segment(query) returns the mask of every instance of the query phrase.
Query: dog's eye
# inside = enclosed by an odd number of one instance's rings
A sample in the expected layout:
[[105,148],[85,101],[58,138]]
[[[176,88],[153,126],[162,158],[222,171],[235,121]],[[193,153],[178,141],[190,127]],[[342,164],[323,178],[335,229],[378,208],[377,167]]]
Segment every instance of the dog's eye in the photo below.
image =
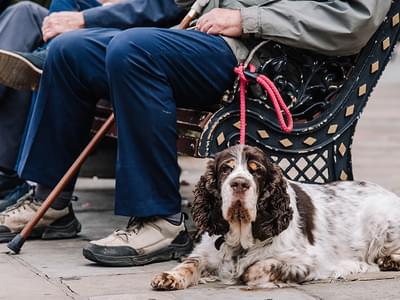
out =
[[256,175],[262,175],[264,170],[262,166],[260,166],[260,164],[254,161],[249,161],[247,165],[248,165],[248,169],[251,174]]
[[220,172],[226,174],[232,172],[233,168],[233,167],[228,164],[223,164],[222,166],[221,164],[220,171]]
[[248,165],[249,171],[254,172],[258,170],[259,168],[258,164],[252,161],[251,161],[247,163],[249,164]]

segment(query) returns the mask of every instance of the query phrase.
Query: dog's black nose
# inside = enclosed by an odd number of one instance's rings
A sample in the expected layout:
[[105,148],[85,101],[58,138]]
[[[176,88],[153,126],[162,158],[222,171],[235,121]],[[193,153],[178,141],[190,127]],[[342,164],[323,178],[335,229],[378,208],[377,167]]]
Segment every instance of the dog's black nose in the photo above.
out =
[[237,177],[232,180],[230,184],[231,188],[236,192],[243,192],[247,191],[250,187],[250,181],[245,178],[241,177]]

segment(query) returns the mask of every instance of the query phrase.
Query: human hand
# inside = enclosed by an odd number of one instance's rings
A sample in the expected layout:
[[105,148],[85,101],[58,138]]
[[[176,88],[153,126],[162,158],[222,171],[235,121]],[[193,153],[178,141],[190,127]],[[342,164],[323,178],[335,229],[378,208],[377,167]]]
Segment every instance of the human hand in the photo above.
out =
[[99,0],[100,4],[101,2],[103,6],[114,4],[122,2],[124,0]]
[[46,42],[50,39],[56,36],[65,32],[75,30],[84,27],[84,18],[82,12],[55,12],[46,17],[43,22],[42,29],[43,40]]
[[208,34],[217,35],[221,35],[233,37],[237,37],[241,36],[242,32],[242,20],[241,15],[239,10],[225,9],[219,8],[215,8],[201,17],[199,19],[196,26],[197,29]]

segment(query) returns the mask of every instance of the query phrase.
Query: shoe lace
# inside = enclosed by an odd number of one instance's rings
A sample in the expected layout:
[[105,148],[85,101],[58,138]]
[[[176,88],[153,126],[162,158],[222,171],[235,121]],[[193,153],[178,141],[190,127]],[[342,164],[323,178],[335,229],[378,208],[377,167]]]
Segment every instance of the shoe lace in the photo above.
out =
[[143,229],[144,224],[150,220],[148,218],[132,217],[129,220],[127,225],[125,229],[117,229],[114,233],[116,236],[126,241],[132,236],[138,234],[138,233],[142,227]]
[[35,197],[31,194],[33,193],[28,193],[22,197],[13,205],[8,207],[7,209],[0,213],[0,223],[3,223],[5,218],[11,215],[22,211],[28,209],[26,208],[31,207],[32,203],[36,201]]

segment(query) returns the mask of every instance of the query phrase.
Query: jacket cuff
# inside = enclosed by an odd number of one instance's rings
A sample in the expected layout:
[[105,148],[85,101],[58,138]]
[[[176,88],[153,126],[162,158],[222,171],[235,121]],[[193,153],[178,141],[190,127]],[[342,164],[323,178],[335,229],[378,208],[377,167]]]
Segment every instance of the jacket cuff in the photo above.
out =
[[97,7],[95,8],[90,8],[83,11],[82,10],[84,21],[84,27],[90,28],[88,27],[95,27],[99,26],[98,22],[99,18],[99,12]]
[[242,20],[242,37],[257,37],[261,36],[261,26],[260,22],[261,14],[259,7],[253,6],[254,7],[241,8],[240,11],[241,16]]

